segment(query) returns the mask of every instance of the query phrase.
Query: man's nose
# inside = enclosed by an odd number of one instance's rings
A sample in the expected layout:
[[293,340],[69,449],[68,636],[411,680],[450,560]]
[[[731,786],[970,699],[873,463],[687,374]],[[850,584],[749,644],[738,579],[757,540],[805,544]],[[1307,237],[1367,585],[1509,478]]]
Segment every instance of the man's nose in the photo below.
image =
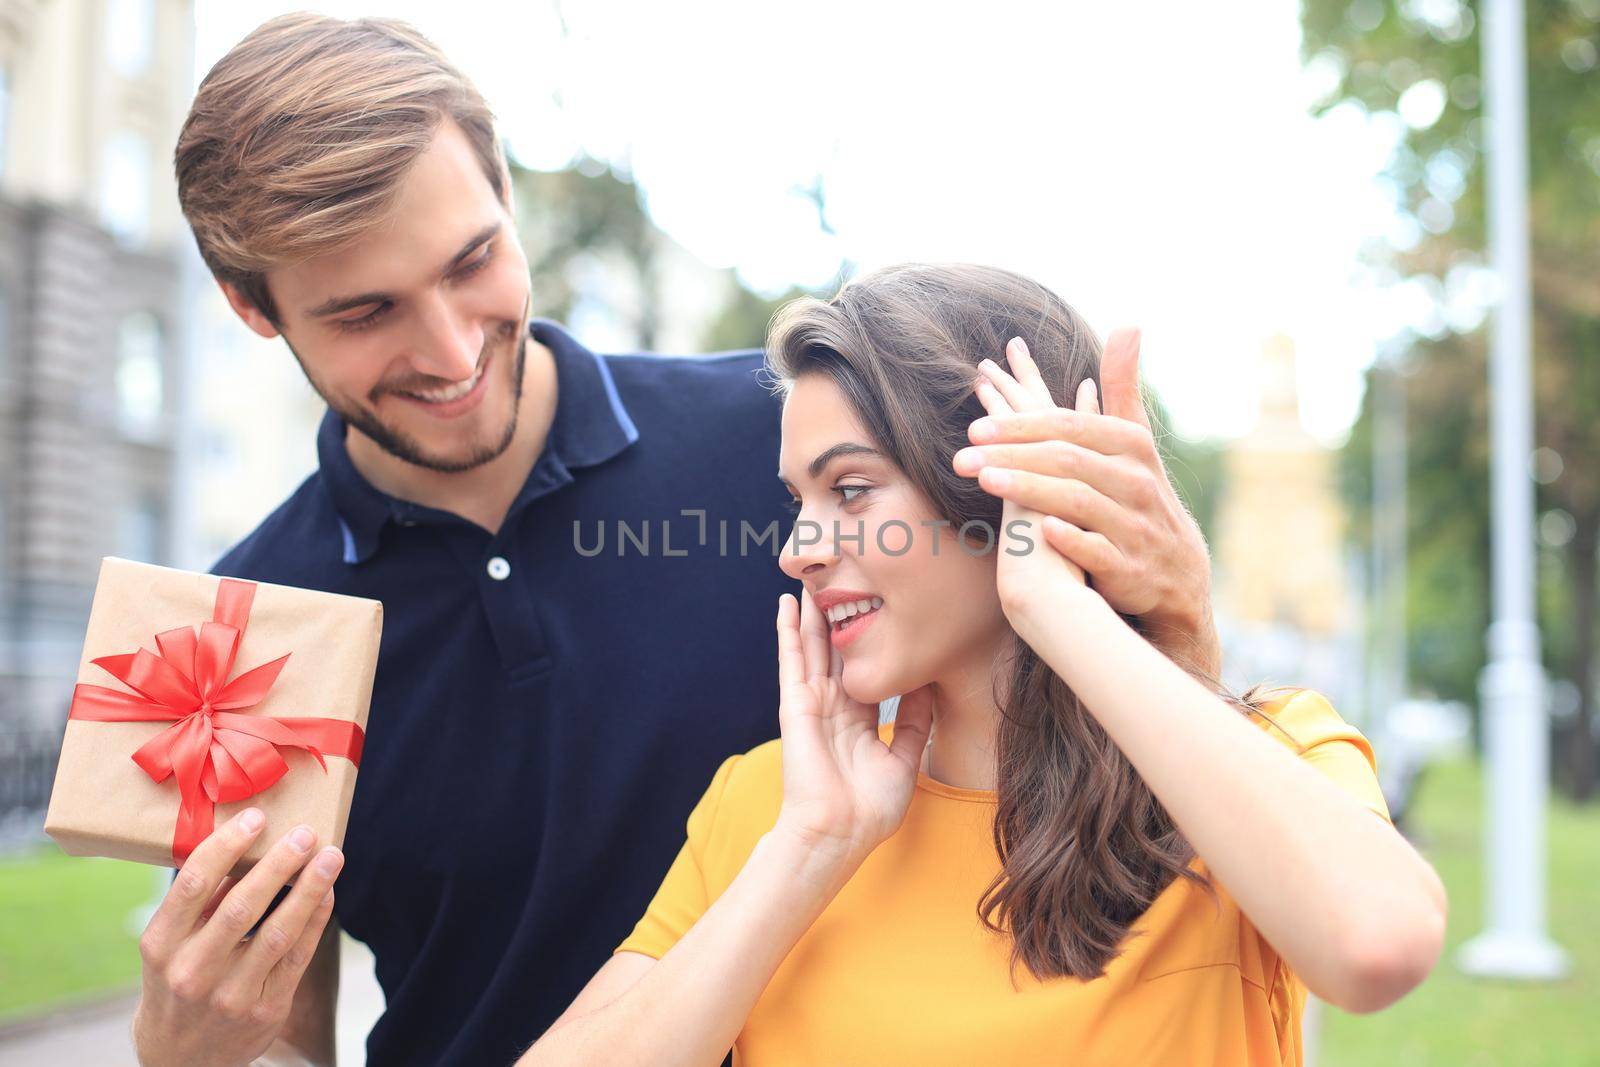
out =
[[483,327],[474,319],[457,313],[443,294],[435,292],[422,299],[417,306],[417,331],[413,343],[413,362],[419,371],[453,382],[463,381],[471,377],[483,348]]

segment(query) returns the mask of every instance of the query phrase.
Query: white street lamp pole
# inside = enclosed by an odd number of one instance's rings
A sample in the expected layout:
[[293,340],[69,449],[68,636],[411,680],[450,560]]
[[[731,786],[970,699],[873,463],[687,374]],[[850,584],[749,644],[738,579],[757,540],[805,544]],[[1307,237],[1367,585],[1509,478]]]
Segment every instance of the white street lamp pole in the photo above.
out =
[[1531,303],[1525,19],[1523,0],[1485,0],[1480,9],[1485,118],[1487,125],[1486,197],[1490,257],[1501,286],[1490,347],[1492,618],[1487,637],[1489,661],[1480,683],[1488,760],[1487,929],[1462,946],[1457,962],[1468,973],[1509,978],[1553,978],[1567,970],[1566,956],[1545,933],[1545,823],[1549,759],[1545,688],[1534,602],[1534,491],[1530,467],[1533,447],[1531,369]]

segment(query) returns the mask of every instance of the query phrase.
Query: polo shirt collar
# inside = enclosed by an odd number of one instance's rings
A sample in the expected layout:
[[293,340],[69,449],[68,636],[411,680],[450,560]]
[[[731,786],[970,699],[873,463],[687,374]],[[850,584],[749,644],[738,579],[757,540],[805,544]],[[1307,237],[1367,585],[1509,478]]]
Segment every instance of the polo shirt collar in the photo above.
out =
[[[571,480],[570,470],[601,464],[638,440],[639,432],[623,404],[606,364],[555,322],[537,318],[530,323],[530,336],[553,352],[558,382],[557,408],[546,445],[512,507],[508,520],[529,501]],[[320,470],[332,500],[342,535],[340,550],[345,563],[362,563],[376,552],[384,524],[431,510],[379,491],[354,467],[345,444],[346,422],[329,408],[319,426],[317,444]]]

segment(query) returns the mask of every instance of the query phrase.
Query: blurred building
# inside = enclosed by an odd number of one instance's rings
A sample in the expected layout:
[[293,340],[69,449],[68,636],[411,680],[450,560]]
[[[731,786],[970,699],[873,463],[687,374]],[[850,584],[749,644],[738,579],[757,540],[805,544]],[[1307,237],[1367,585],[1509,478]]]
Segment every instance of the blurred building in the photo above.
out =
[[187,335],[184,265],[191,239],[178,211],[169,157],[187,106],[192,77],[193,0],[0,0],[0,731],[58,724],[67,703],[100,557],[112,553],[157,563],[170,559],[173,469],[177,438],[178,369]]
[[1350,603],[1351,566],[1344,542],[1345,515],[1335,483],[1335,453],[1307,433],[1300,419],[1293,342],[1280,334],[1266,341],[1261,358],[1262,399],[1259,422],[1251,432],[1231,444],[1224,460],[1223,495],[1217,506],[1214,597],[1225,647],[1224,659],[1229,681],[1238,687],[1263,681],[1316,687],[1347,712],[1361,699],[1357,605]]

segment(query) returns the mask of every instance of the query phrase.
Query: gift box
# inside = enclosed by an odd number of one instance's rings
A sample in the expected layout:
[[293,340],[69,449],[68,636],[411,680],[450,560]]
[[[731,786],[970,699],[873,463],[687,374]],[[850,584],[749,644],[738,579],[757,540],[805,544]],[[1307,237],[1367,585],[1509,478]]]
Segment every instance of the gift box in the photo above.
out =
[[265,812],[267,824],[233,872],[240,876],[286,832],[302,822],[314,828],[320,844],[342,844],[361,754],[380,640],[382,605],[373,600],[194,573],[107,557],[98,579],[44,830],[69,854],[106,856],[165,866],[178,865],[216,827],[251,805]]

